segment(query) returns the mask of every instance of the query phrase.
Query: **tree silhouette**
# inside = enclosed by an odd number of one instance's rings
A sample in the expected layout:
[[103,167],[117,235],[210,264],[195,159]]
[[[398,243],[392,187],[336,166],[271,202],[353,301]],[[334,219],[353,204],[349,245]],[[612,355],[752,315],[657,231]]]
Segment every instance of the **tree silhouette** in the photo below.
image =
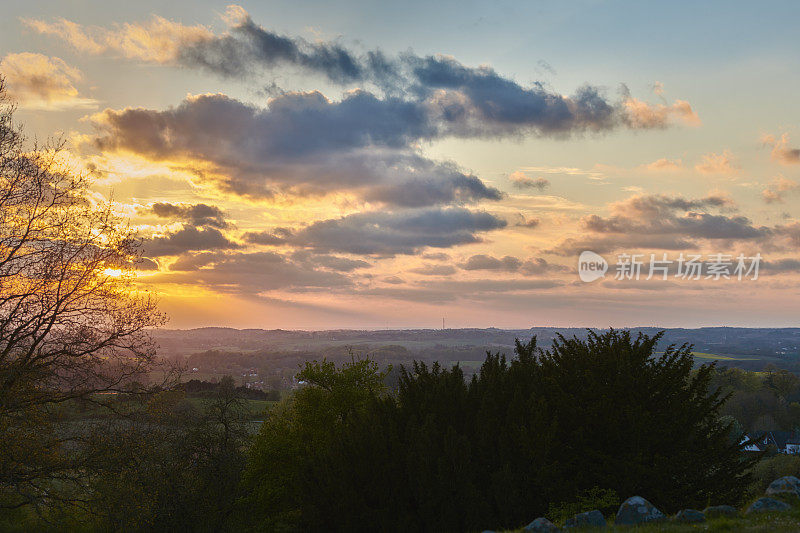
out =
[[81,444],[91,440],[91,433],[99,430],[99,424],[75,424],[62,420],[67,409],[79,405],[100,409],[113,407],[116,393],[135,394],[156,357],[146,329],[163,322],[153,299],[135,292],[132,285],[135,264],[139,259],[136,239],[112,214],[108,206],[95,205],[88,194],[89,179],[73,173],[62,161],[62,144],[30,145],[13,122],[15,108],[6,98],[3,82],[0,78],[0,433],[4,438],[0,451],[0,507],[18,507],[44,500],[71,499],[69,490],[80,487],[93,468],[91,451]]

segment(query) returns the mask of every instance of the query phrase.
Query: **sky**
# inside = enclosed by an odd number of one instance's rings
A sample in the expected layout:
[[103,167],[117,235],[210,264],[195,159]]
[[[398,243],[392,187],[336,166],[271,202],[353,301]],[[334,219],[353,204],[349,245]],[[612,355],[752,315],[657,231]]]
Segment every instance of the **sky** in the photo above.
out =
[[[799,3],[793,2],[668,2],[581,1],[376,3],[372,2],[109,2],[33,0],[6,4],[0,23],[0,70],[26,133],[34,139],[62,138],[64,165],[93,178],[92,200],[110,205],[141,237],[143,258],[137,266],[137,285],[155,294],[174,328],[208,326],[301,329],[442,327],[455,327],[796,326],[800,308],[800,107],[795,91],[800,79]],[[607,271],[588,282],[580,253],[589,252]]]

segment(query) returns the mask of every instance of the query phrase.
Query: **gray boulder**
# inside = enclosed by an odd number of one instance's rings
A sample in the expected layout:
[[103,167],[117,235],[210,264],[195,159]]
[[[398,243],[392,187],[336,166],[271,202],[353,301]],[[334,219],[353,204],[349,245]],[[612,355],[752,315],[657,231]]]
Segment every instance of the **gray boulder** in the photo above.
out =
[[559,528],[545,517],[539,517],[526,526],[523,530],[527,532],[547,533],[558,532]]
[[783,495],[800,496],[800,479],[794,476],[786,476],[775,480],[771,483],[766,490],[766,495]]
[[569,519],[565,523],[564,528],[587,527],[606,527],[607,523],[602,513],[598,509],[578,514]]
[[717,506],[710,506],[703,510],[703,514],[709,519],[721,517],[734,517],[738,515],[738,511],[735,507],[728,505],[719,505]]
[[701,523],[706,521],[706,518],[703,512],[693,509],[685,509],[680,511],[675,515],[674,520],[680,523]]
[[666,519],[665,515],[648,501],[640,496],[633,496],[622,503],[616,515],[615,524],[622,525],[633,525],[648,522],[660,521]]
[[746,514],[774,511],[785,511],[791,508],[789,504],[772,498],[762,497],[749,506],[745,513]]

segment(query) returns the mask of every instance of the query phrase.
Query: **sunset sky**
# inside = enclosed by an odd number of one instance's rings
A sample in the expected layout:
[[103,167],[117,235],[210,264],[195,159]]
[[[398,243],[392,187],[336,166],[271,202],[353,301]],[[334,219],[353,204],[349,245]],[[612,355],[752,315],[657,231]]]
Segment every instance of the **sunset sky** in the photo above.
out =
[[[5,3],[0,21],[0,70],[18,107],[17,119],[32,139],[61,135],[67,143],[66,164],[94,176],[94,201],[107,201],[141,233],[144,253],[137,282],[158,295],[172,327],[218,326],[304,329],[410,327],[452,327],[611,326],[797,326],[800,304],[800,41],[797,37],[800,2],[632,2],[599,1],[339,3],[319,2],[111,2],[33,1]],[[686,279],[615,280],[614,263],[624,254],[681,256],[723,254],[763,257],[758,279]],[[587,284],[578,279],[578,255],[593,250],[613,264],[605,278]]]

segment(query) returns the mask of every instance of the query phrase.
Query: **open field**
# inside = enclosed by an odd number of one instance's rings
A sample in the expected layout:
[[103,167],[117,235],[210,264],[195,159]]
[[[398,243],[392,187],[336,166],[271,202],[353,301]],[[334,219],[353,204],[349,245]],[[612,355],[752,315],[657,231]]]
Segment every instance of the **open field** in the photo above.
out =
[[761,359],[765,359],[763,358],[756,357],[725,355],[701,352],[692,352],[696,360],[710,361],[714,360],[723,361],[751,361]]

